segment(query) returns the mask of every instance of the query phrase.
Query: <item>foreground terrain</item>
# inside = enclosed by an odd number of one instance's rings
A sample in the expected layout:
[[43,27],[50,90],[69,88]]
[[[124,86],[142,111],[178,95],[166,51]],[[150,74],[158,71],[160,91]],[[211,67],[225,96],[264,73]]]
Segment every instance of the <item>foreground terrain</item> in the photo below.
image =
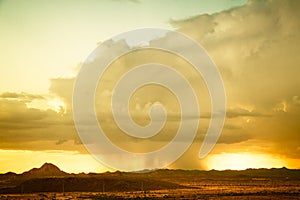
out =
[[175,170],[160,169],[143,173],[137,172],[110,172],[98,174],[94,173],[86,174],[69,174],[62,171],[54,165],[46,163],[40,168],[36,168],[21,174],[16,174],[11,172],[4,174],[0,174],[0,200],[3,199],[120,199],[124,198],[131,199],[138,199],[142,198],[149,199],[246,199],[300,199],[300,170],[292,170],[284,168],[278,169],[251,169],[240,171],[235,171],[227,170],[225,171]]

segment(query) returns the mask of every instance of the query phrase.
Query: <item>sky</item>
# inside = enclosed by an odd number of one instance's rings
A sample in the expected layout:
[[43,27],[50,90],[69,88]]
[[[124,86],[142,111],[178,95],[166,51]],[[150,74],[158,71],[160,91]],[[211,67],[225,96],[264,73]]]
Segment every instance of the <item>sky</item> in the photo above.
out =
[[[227,103],[226,107],[227,115],[221,137],[211,153],[204,159],[198,159],[198,153],[210,120],[205,116],[200,119],[200,126],[193,144],[189,148],[178,160],[166,167],[171,168],[196,169],[234,169],[283,167],[300,168],[300,101],[299,56],[300,26],[298,10],[300,5],[297,1],[246,1],[232,0],[216,1],[143,0],[121,1],[117,0],[107,1],[33,1],[1,0],[0,5],[0,75],[0,174],[8,171],[21,172],[40,166],[45,162],[51,162],[67,172],[101,172],[115,170],[101,163],[88,153],[77,134],[73,121],[72,98],[74,83],[80,68],[94,49],[108,39],[117,34],[139,28],[151,27],[175,30],[188,36],[203,46],[219,68],[226,89]],[[120,70],[112,66],[103,84],[97,87],[96,108],[98,120],[103,122],[103,128],[109,131],[108,137],[119,146],[133,152],[147,152],[163,146],[170,139],[178,124],[177,114],[178,104],[171,93],[159,87],[146,87],[132,96],[134,100],[130,105],[131,114],[136,123],[146,126],[149,121],[147,114],[152,102],[159,102],[164,105],[167,111],[174,114],[174,119],[167,123],[161,133],[150,140],[135,140],[119,132],[117,126],[109,120],[109,94]],[[183,66],[183,72],[193,80],[195,73],[187,70],[189,63],[162,52],[140,52],[140,56],[130,56],[118,59],[113,65],[124,66],[121,71],[131,66],[149,61],[145,53],[166,64]],[[209,95],[202,80],[198,86],[201,112],[210,113]],[[129,48],[120,43],[115,43],[116,48]],[[149,91],[158,94],[153,96]]]

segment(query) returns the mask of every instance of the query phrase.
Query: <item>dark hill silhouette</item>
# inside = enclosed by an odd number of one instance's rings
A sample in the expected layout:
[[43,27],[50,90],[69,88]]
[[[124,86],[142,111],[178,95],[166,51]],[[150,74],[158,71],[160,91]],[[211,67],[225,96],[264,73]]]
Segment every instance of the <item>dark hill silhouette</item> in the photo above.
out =
[[45,163],[39,168],[34,168],[26,172],[22,173],[23,176],[32,177],[32,178],[37,177],[48,177],[65,176],[69,174],[67,173],[62,171],[56,166],[50,163]]
[[21,174],[16,174],[11,172],[4,174],[0,174],[0,194],[6,194],[46,192],[87,192],[87,191],[91,192],[112,191],[131,191],[150,190],[167,189],[186,188],[185,186],[157,179],[148,178],[143,176],[138,176],[134,173],[129,173],[117,171],[115,172],[108,172],[99,174],[97,173],[91,173],[87,174],[83,173],[75,174],[70,174],[62,171],[56,166],[50,163],[46,163],[39,168],[34,168]]
[[2,179],[13,178],[17,176],[17,174],[13,172],[8,172],[4,174],[0,174],[0,179]]
[[284,181],[289,181],[291,180],[300,181],[300,170],[293,170],[285,168],[275,169],[264,169],[230,170],[219,171],[215,170],[206,171],[200,170],[173,170],[167,169],[145,170],[145,173],[137,172],[122,172],[118,171],[114,172],[96,173],[91,173],[87,174],[83,173],[75,174],[70,174],[62,171],[54,165],[49,163],[46,163],[39,168],[34,168],[21,174],[10,172],[4,174],[0,174],[0,193],[4,194],[13,193],[22,193],[51,192],[85,192],[120,191],[160,190],[167,189],[192,188],[191,181],[194,183],[201,184],[205,181],[210,181],[214,183],[220,181],[245,181],[247,182],[267,180]]

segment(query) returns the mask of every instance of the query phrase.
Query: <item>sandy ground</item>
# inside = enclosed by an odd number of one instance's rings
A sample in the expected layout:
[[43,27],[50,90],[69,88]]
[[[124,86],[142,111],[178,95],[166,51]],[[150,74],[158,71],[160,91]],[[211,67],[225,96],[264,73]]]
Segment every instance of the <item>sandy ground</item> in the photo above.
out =
[[126,192],[116,192],[94,193],[81,192],[63,193],[49,193],[27,194],[21,194],[1,195],[0,200],[8,199],[21,200],[42,200],[55,199],[59,200],[80,199],[92,199],[90,200],[99,199],[205,199],[210,200],[223,199],[230,200],[237,199],[235,200],[258,199],[300,199],[300,187],[288,188],[279,188],[275,189],[267,188],[241,188],[226,186],[221,187],[216,187],[188,189],[164,190],[148,191]]

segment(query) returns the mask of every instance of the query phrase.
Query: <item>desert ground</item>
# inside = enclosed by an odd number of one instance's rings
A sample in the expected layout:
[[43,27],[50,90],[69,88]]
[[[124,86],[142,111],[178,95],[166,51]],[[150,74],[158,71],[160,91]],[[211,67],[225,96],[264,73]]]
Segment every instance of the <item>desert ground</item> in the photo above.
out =
[[9,199],[23,200],[70,199],[89,199],[93,200],[100,199],[212,199],[226,199],[230,200],[237,199],[300,199],[300,170],[293,170],[285,168],[275,169],[251,169],[238,171],[230,170],[221,171],[213,170],[208,171],[194,170],[170,170],[166,169],[152,170],[145,172],[114,172],[82,174],[69,174],[62,171],[52,164],[46,164],[39,168],[35,168],[29,171],[19,174],[12,173],[0,174],[0,200]]

